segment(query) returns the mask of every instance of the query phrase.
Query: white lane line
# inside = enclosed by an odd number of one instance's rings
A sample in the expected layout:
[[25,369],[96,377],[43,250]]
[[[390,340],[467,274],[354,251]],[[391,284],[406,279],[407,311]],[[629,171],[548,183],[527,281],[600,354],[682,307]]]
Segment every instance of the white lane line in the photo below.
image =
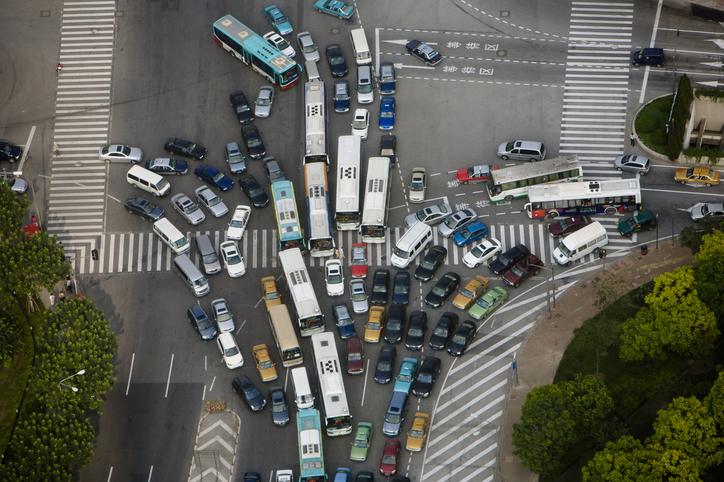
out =
[[133,353],[128,377],[126,393],[126,397],[128,395],[132,376],[133,369],[135,358],[135,353]]
[[369,368],[370,360],[368,357],[367,362],[367,364],[365,372],[365,379],[363,387],[363,391],[361,403],[361,406],[364,406],[365,397],[366,393],[366,390],[368,382]]
[[172,354],[169,369],[167,381],[165,396],[166,399],[168,395],[169,384],[170,386],[170,380],[172,372],[174,358],[174,354]]

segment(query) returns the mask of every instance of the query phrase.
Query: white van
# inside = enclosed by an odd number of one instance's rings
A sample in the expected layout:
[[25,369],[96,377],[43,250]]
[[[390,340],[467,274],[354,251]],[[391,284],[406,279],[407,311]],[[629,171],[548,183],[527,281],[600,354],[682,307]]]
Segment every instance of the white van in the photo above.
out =
[[372,63],[372,57],[369,49],[364,30],[363,28],[350,30],[350,38],[357,65],[368,65]]
[[318,70],[317,63],[311,60],[305,60],[305,69],[307,73],[308,82],[320,82],[322,81]]
[[291,370],[292,381],[294,392],[294,398],[298,410],[309,409],[314,407],[314,397],[312,394],[307,375],[306,369],[303,367],[298,367]]
[[207,280],[186,254],[184,254],[174,258],[174,268],[178,276],[185,282],[188,287],[192,289],[196,297],[202,297],[210,292],[210,287]]
[[408,229],[402,237],[397,242],[392,254],[391,261],[392,265],[398,268],[407,268],[413,260],[419,255],[432,240],[433,236],[431,227],[424,223],[418,222]]
[[170,184],[166,179],[159,175],[138,165],[134,165],[129,170],[127,174],[127,182],[135,187],[142,189],[156,196],[167,196],[170,192]]
[[191,245],[190,242],[183,233],[179,230],[166,218],[162,218],[154,223],[153,228],[154,233],[177,255],[188,253]]
[[609,240],[606,230],[600,222],[594,222],[570,235],[566,236],[560,243],[553,253],[554,260],[561,265],[566,265],[590,253],[595,252],[607,244]]

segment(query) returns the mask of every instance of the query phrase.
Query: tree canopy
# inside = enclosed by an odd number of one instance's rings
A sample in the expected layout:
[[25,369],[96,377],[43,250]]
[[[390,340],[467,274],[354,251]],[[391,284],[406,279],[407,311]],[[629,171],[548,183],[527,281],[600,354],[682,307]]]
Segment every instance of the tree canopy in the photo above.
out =
[[703,243],[700,250],[695,256],[695,260],[697,267],[694,272],[696,283],[696,289],[700,297],[716,315],[720,325],[724,322],[724,305],[721,301],[724,297],[724,232],[715,230],[710,234],[703,235]]
[[7,183],[0,183],[0,241],[11,238],[21,231],[22,225],[22,220],[26,213],[26,208],[30,206],[30,202],[25,194],[21,197],[17,195]]
[[613,442],[609,442],[604,449],[596,453],[594,457],[582,470],[583,482],[657,482],[662,480],[652,472],[657,454],[643,445],[640,441],[630,436],[624,436]]

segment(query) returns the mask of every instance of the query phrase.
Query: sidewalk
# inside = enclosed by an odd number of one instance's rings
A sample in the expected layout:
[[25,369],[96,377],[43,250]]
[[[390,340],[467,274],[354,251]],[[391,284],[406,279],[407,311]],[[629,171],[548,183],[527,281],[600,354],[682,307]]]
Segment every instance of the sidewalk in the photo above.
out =
[[551,319],[544,315],[518,354],[518,386],[512,387],[509,393],[500,455],[501,479],[506,482],[538,482],[538,475],[530,473],[512,453],[514,449],[511,444],[513,424],[519,422],[522,405],[528,392],[536,387],[552,383],[560,361],[566,348],[573,337],[573,330],[599,311],[594,305],[595,297],[595,288],[589,283],[614,275],[619,276],[630,284],[631,290],[664,273],[679,267],[693,264],[693,258],[689,249],[680,247],[677,241],[673,247],[671,241],[659,242],[659,250],[649,244],[648,255],[642,255],[639,249],[619,261],[606,266],[606,272],[598,271],[585,280],[580,281],[557,300],[556,308]]

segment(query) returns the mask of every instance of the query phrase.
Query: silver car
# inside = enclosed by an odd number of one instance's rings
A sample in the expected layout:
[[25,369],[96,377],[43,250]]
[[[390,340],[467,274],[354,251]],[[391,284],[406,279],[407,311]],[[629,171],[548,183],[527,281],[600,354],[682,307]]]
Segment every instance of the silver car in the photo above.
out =
[[183,193],[180,193],[172,197],[171,201],[174,209],[180,213],[184,218],[188,222],[192,225],[197,225],[205,220],[205,214],[199,208],[198,204],[192,201],[188,196]]
[[229,211],[228,207],[224,204],[223,200],[207,186],[201,186],[195,190],[195,194],[200,203],[206,207],[215,217],[220,217],[228,213]]
[[317,62],[320,60],[320,56],[318,48],[314,42],[310,33],[308,32],[299,32],[297,36],[298,45],[304,57],[305,61],[312,61]]
[[245,158],[241,152],[239,144],[236,142],[226,144],[224,151],[226,161],[232,174],[241,174],[245,172],[247,168],[246,165]]
[[0,182],[6,183],[10,186],[12,191],[16,194],[23,194],[27,191],[28,187],[28,183],[21,178],[12,176],[11,174],[0,173]]
[[350,297],[354,313],[361,314],[368,312],[369,308],[368,296],[365,285],[363,280],[359,279],[350,281]]
[[637,155],[618,156],[614,161],[615,168],[619,171],[624,171],[636,173],[640,173],[642,177],[647,174],[651,168],[650,159]]
[[222,298],[212,301],[211,305],[215,322],[217,326],[217,330],[219,333],[232,332],[235,330],[235,325],[233,320],[233,316],[230,311],[225,299]]
[[438,228],[438,234],[444,237],[451,237],[463,228],[477,219],[477,213],[471,209],[464,209],[458,211],[446,219]]
[[209,235],[206,234],[195,237],[196,246],[199,253],[204,270],[206,274],[214,274],[221,271],[221,264],[217,253],[214,248]]
[[262,86],[259,91],[257,98],[255,102],[255,116],[259,118],[268,118],[270,115],[274,98],[274,89],[269,86]]
[[99,148],[99,159],[111,162],[129,162],[138,163],[143,160],[143,153],[140,148],[132,147],[125,145],[107,145]]
[[452,214],[452,209],[450,205],[445,203],[424,208],[406,217],[404,221],[406,227],[409,227],[418,222],[422,222],[429,225],[434,225],[441,222]]
[[697,203],[689,209],[690,215],[692,220],[697,222],[705,218],[708,218],[714,220],[720,220],[724,219],[724,204],[718,203]]

